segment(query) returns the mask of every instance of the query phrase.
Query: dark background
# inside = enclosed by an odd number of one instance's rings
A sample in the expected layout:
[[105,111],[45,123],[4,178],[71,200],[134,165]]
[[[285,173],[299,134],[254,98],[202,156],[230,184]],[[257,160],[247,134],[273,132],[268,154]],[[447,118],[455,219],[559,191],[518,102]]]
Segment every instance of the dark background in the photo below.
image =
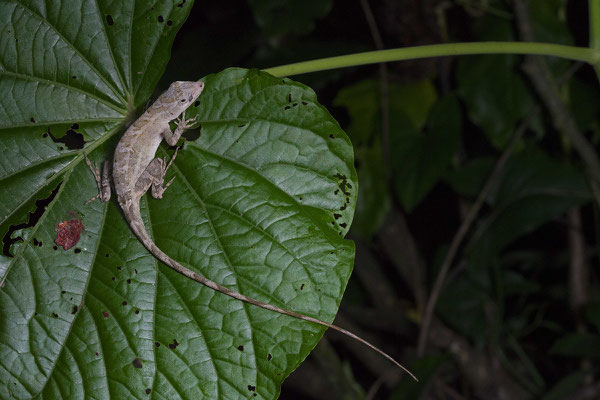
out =
[[[338,399],[380,398],[385,399],[599,399],[598,362],[600,355],[600,297],[598,288],[597,209],[592,190],[595,176],[581,156],[584,147],[596,155],[600,98],[596,74],[590,66],[550,58],[534,61],[522,56],[461,56],[409,61],[332,70],[292,77],[310,86],[353,141],[361,190],[351,237],[357,244],[356,266],[336,323],[362,335],[410,367],[421,379],[415,384],[381,356],[330,331],[307,359],[283,385],[281,398]],[[193,80],[231,66],[260,68],[370,50],[448,42],[533,40],[587,46],[588,14],[585,0],[542,0],[519,3],[496,0],[360,0],[222,0],[195,2],[191,15],[176,38],[171,61],[156,93],[175,80]],[[422,351],[418,346],[427,304],[442,265],[449,265]],[[586,139],[583,147],[572,144],[575,133]],[[454,240],[457,252],[453,258],[447,254]],[[467,228],[465,237],[456,238],[460,226]],[[552,101],[564,105],[562,111],[551,108]],[[560,122],[573,121],[571,131]],[[483,189],[481,206],[475,201]]]

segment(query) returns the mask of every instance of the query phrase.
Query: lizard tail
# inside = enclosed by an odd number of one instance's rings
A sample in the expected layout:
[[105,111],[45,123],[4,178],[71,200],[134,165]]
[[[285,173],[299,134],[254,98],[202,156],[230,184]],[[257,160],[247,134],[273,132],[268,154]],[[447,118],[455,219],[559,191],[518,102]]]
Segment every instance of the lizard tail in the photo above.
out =
[[252,298],[232,290],[213,281],[187,268],[171,258],[159,248],[149,236],[143,222],[139,208],[139,202],[135,202],[128,207],[130,212],[125,214],[131,228],[134,233],[149,251],[162,262],[176,271],[181,274],[214,290],[229,296],[235,299],[272,311],[317,324],[338,331],[347,336],[362,343],[383,356],[408,374],[416,381],[418,381],[415,375],[389,355],[371,343],[351,332],[343,328],[309,316],[275,306]]

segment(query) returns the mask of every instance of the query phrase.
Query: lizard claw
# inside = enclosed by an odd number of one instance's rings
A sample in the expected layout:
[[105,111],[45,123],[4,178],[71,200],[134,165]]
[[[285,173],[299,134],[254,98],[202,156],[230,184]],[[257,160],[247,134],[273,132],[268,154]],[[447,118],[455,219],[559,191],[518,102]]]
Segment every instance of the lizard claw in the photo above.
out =
[[88,200],[84,205],[87,205],[97,199],[100,198],[100,193],[96,195]]
[[186,129],[191,128],[194,123],[196,122],[197,117],[195,117],[187,119],[185,118],[184,113],[177,118],[176,122],[177,126],[181,129]]

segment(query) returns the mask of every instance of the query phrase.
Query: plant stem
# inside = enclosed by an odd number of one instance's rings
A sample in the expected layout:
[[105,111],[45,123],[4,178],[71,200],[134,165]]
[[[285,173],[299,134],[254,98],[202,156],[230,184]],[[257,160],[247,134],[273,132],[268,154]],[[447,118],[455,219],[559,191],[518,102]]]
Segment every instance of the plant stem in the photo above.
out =
[[[589,33],[589,48],[597,51],[600,50],[600,0],[589,0],[589,24],[590,28]],[[597,75],[598,79],[600,80],[600,65],[598,64],[593,65]]]
[[589,0],[589,23],[590,27],[589,36],[589,45],[591,49],[600,50],[600,0]]
[[[433,57],[480,54],[528,54],[554,56],[579,61],[583,61],[595,65],[600,63],[600,49],[586,48],[548,43],[530,42],[470,42],[466,43],[455,43],[418,46],[384,50],[366,52],[309,61],[264,69],[264,71],[278,77],[289,76],[306,73],[376,63]],[[600,0],[589,0],[593,3]]]

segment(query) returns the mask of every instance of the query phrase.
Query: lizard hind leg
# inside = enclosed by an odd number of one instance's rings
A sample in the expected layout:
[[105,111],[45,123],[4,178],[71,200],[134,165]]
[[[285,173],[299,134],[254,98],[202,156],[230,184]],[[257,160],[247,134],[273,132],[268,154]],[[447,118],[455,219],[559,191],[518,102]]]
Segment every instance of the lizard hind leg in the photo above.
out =
[[99,169],[96,164],[91,162],[85,154],[85,160],[93,175],[97,185],[98,190],[98,194],[93,197],[86,202],[85,206],[98,198],[103,202],[107,202],[111,198],[110,175],[110,164],[107,160],[103,164],[103,170],[101,174]]
[[135,190],[138,193],[144,193],[149,189],[151,189],[151,193],[154,198],[161,199],[165,191],[171,184],[175,178],[175,176],[168,181],[165,185],[164,182],[165,176],[168,169],[177,155],[177,149],[168,164],[165,159],[160,158],[156,158],[151,161],[136,183]]

